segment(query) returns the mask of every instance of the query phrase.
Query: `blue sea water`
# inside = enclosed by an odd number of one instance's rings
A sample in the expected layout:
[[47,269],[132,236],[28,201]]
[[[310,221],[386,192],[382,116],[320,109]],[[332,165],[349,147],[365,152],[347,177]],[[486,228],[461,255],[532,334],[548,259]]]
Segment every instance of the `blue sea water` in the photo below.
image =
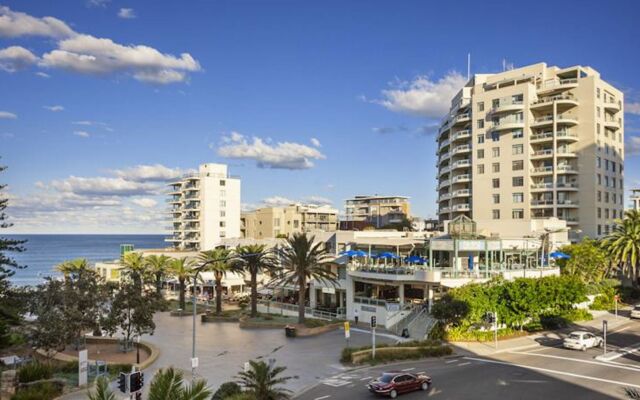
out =
[[86,258],[91,262],[113,260],[119,257],[121,244],[132,244],[135,249],[163,248],[167,246],[164,235],[53,235],[4,235],[14,239],[27,239],[26,251],[22,253],[9,253],[18,263],[28,267],[16,271],[15,275],[10,278],[15,285],[34,285],[42,282],[44,276],[56,276],[55,266],[64,261],[77,258]]

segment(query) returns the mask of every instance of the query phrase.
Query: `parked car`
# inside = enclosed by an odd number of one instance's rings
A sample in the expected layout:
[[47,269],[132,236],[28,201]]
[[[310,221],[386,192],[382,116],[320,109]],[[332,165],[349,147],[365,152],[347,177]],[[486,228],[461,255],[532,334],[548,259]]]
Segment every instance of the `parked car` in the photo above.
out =
[[431,386],[431,378],[426,375],[418,375],[402,372],[385,372],[376,380],[369,382],[368,387],[371,392],[379,395],[388,396],[391,398],[396,398],[400,394],[418,390],[428,391]]
[[571,333],[564,339],[563,343],[563,347],[570,349],[580,350],[585,351],[589,348],[603,346],[603,339],[589,332],[583,331],[576,331]]
[[632,310],[631,311],[630,317],[636,319],[640,319],[640,304],[636,304]]

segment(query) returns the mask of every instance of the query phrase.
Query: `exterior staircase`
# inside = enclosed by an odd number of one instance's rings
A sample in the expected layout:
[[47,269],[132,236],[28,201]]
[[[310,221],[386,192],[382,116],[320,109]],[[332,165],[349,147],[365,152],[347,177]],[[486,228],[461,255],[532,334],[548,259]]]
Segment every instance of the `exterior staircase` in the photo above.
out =
[[415,316],[408,324],[409,335],[411,340],[422,340],[426,338],[436,323],[438,321],[428,313],[426,309],[422,309],[420,313]]

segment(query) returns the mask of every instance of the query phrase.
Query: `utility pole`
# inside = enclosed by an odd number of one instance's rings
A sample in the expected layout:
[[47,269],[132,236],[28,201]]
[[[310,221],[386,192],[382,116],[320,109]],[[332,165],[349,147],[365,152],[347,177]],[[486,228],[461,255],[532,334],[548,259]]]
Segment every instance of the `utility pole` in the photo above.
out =
[[376,320],[376,316],[372,316],[371,319],[372,338],[372,359],[375,359],[376,345],[375,333],[376,329],[377,322]]
[[606,354],[607,352],[607,330],[608,324],[607,320],[603,320],[603,354]]
[[495,348],[497,351],[498,347],[498,340],[497,336],[498,330],[498,315],[496,310],[494,313],[494,342]]

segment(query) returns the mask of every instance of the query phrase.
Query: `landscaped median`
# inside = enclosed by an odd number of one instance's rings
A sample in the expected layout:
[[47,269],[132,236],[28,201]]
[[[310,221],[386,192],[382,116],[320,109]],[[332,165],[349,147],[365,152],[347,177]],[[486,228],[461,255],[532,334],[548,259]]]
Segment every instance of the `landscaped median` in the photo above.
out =
[[260,314],[255,318],[251,318],[247,316],[240,318],[240,328],[249,329],[284,329],[288,327],[295,328],[295,337],[302,337],[318,335],[324,333],[337,329],[343,326],[344,322],[340,321],[334,321],[306,318],[304,324],[297,324],[297,318],[270,314]]
[[352,348],[348,347],[343,349],[340,361],[343,363],[357,365],[365,363],[373,364],[393,361],[410,360],[433,357],[441,357],[453,354],[451,347],[438,341],[430,340],[424,341],[413,341],[388,345],[389,344],[383,344],[376,346],[376,350],[375,359],[372,358],[372,348],[369,346],[358,348]]

